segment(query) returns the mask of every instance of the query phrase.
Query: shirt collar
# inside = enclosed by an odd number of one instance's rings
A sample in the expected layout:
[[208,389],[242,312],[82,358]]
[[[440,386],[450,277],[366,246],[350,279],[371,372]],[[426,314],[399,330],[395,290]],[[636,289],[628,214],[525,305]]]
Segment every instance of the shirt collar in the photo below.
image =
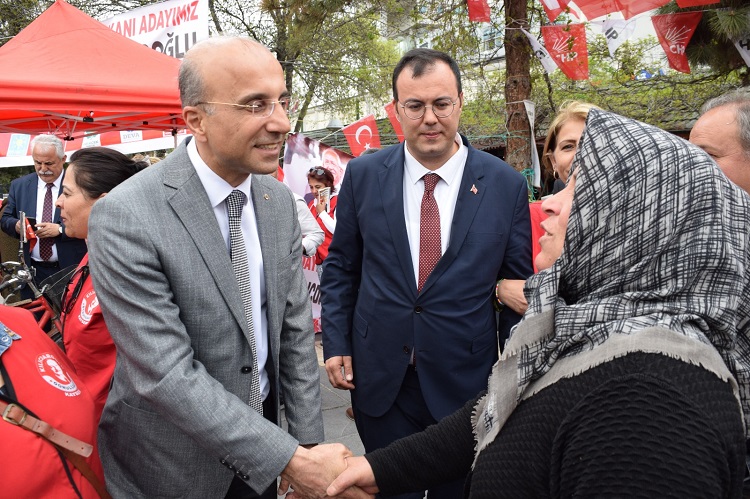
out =
[[212,207],[214,208],[223,203],[233,190],[240,190],[250,199],[252,175],[249,175],[241,184],[236,187],[232,186],[212,170],[203,160],[198,153],[195,139],[188,141],[187,148],[187,153],[205,189]]

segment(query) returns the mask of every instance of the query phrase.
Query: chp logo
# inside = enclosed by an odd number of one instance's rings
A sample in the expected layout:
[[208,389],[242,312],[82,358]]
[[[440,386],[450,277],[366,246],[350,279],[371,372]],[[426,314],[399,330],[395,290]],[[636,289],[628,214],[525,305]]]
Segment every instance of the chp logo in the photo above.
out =
[[87,325],[91,320],[93,316],[94,312],[98,306],[98,298],[94,290],[90,290],[84,297],[81,301],[80,313],[78,318],[82,325]]
[[65,392],[65,396],[76,396],[81,394],[81,390],[77,386],[75,382],[65,370],[52,353],[44,353],[37,358],[37,368],[43,379],[53,387]]

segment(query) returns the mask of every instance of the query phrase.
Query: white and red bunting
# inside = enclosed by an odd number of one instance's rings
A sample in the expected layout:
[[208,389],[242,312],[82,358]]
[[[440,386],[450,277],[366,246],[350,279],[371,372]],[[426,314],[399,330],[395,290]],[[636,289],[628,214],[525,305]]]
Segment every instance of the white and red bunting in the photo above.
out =
[[681,8],[685,8],[715,4],[720,2],[722,0],[676,0],[677,5]]
[[636,27],[636,19],[627,20],[617,19],[608,19],[603,21],[592,21],[592,25],[597,25],[601,28],[602,32],[606,39],[610,56],[615,59],[615,53],[618,48],[633,35]]
[[558,67],[545,47],[541,44],[538,41],[534,36],[522,28],[520,28],[523,33],[528,39],[534,53],[540,61],[546,73],[550,74]]
[[343,128],[342,131],[347,140],[353,156],[358,157],[364,151],[371,148],[379,148],[381,147],[378,129],[374,115],[369,115]]
[[553,60],[568,78],[575,80],[585,80],[589,78],[586,33],[585,24],[570,24],[566,25],[556,25],[542,26],[541,31],[545,46]]
[[674,70],[690,74],[690,69],[686,54],[686,48],[696,28],[702,17],[702,12],[696,12],[678,13],[652,16],[651,19],[660,43],[667,57],[670,67]]
[[560,14],[568,9],[568,0],[541,0],[542,6],[544,10],[550,21],[550,22],[554,22]]

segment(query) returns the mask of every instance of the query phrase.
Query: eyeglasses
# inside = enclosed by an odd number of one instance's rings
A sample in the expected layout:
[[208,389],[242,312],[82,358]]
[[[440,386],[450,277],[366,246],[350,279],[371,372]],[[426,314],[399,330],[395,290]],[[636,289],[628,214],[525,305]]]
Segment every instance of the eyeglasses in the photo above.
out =
[[311,169],[307,172],[310,174],[311,173],[316,175],[323,176],[326,174],[326,170],[325,170],[321,168],[309,168]]
[[275,109],[276,104],[279,104],[286,114],[289,116],[292,99],[291,97],[283,97],[279,100],[263,99],[256,99],[247,104],[241,104],[212,101],[199,102],[195,105],[213,104],[211,105],[226,105],[242,109],[259,118],[265,118],[271,116]]
[[432,106],[426,106],[423,102],[417,101],[408,101],[404,104],[398,103],[402,107],[407,118],[414,120],[421,119],[425,114],[427,108],[431,108],[436,117],[441,118],[445,118],[451,115],[454,111],[455,105],[458,100],[454,101],[448,98],[442,98],[433,102]]
[[[66,287],[62,297],[62,309],[67,316],[72,310],[76,302],[84,284],[89,275],[89,269],[88,265],[84,265],[73,273],[69,281],[69,283]],[[68,297],[68,292],[70,288],[69,284],[75,280],[76,276],[80,276],[73,290],[72,294]]]

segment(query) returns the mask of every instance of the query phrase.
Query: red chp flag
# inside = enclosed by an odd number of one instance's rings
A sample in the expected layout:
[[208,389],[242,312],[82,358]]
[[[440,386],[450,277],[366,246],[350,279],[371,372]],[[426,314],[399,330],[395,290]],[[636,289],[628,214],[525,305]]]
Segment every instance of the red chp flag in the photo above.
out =
[[670,67],[678,71],[689,74],[690,70],[687,58],[685,53],[686,47],[690,40],[698,24],[702,17],[702,12],[695,12],[668,14],[653,16],[651,18],[660,43],[667,57]]
[[557,17],[568,8],[568,0],[541,0],[543,8],[545,12],[548,17],[550,22],[554,22]]
[[585,80],[589,78],[586,34],[584,24],[572,24],[568,25],[558,25],[542,26],[541,31],[545,47],[554,61],[567,77],[574,80]]
[[403,142],[405,138],[403,132],[402,128],[395,109],[395,105],[393,101],[390,101],[385,107],[389,120],[399,141],[399,142]]
[[473,22],[490,22],[491,11],[487,0],[467,0],[468,12],[469,16],[469,20]]
[[375,147],[380,148],[381,146],[377,127],[374,115],[369,115],[341,129],[351,149],[352,155],[357,157],[365,150]]

